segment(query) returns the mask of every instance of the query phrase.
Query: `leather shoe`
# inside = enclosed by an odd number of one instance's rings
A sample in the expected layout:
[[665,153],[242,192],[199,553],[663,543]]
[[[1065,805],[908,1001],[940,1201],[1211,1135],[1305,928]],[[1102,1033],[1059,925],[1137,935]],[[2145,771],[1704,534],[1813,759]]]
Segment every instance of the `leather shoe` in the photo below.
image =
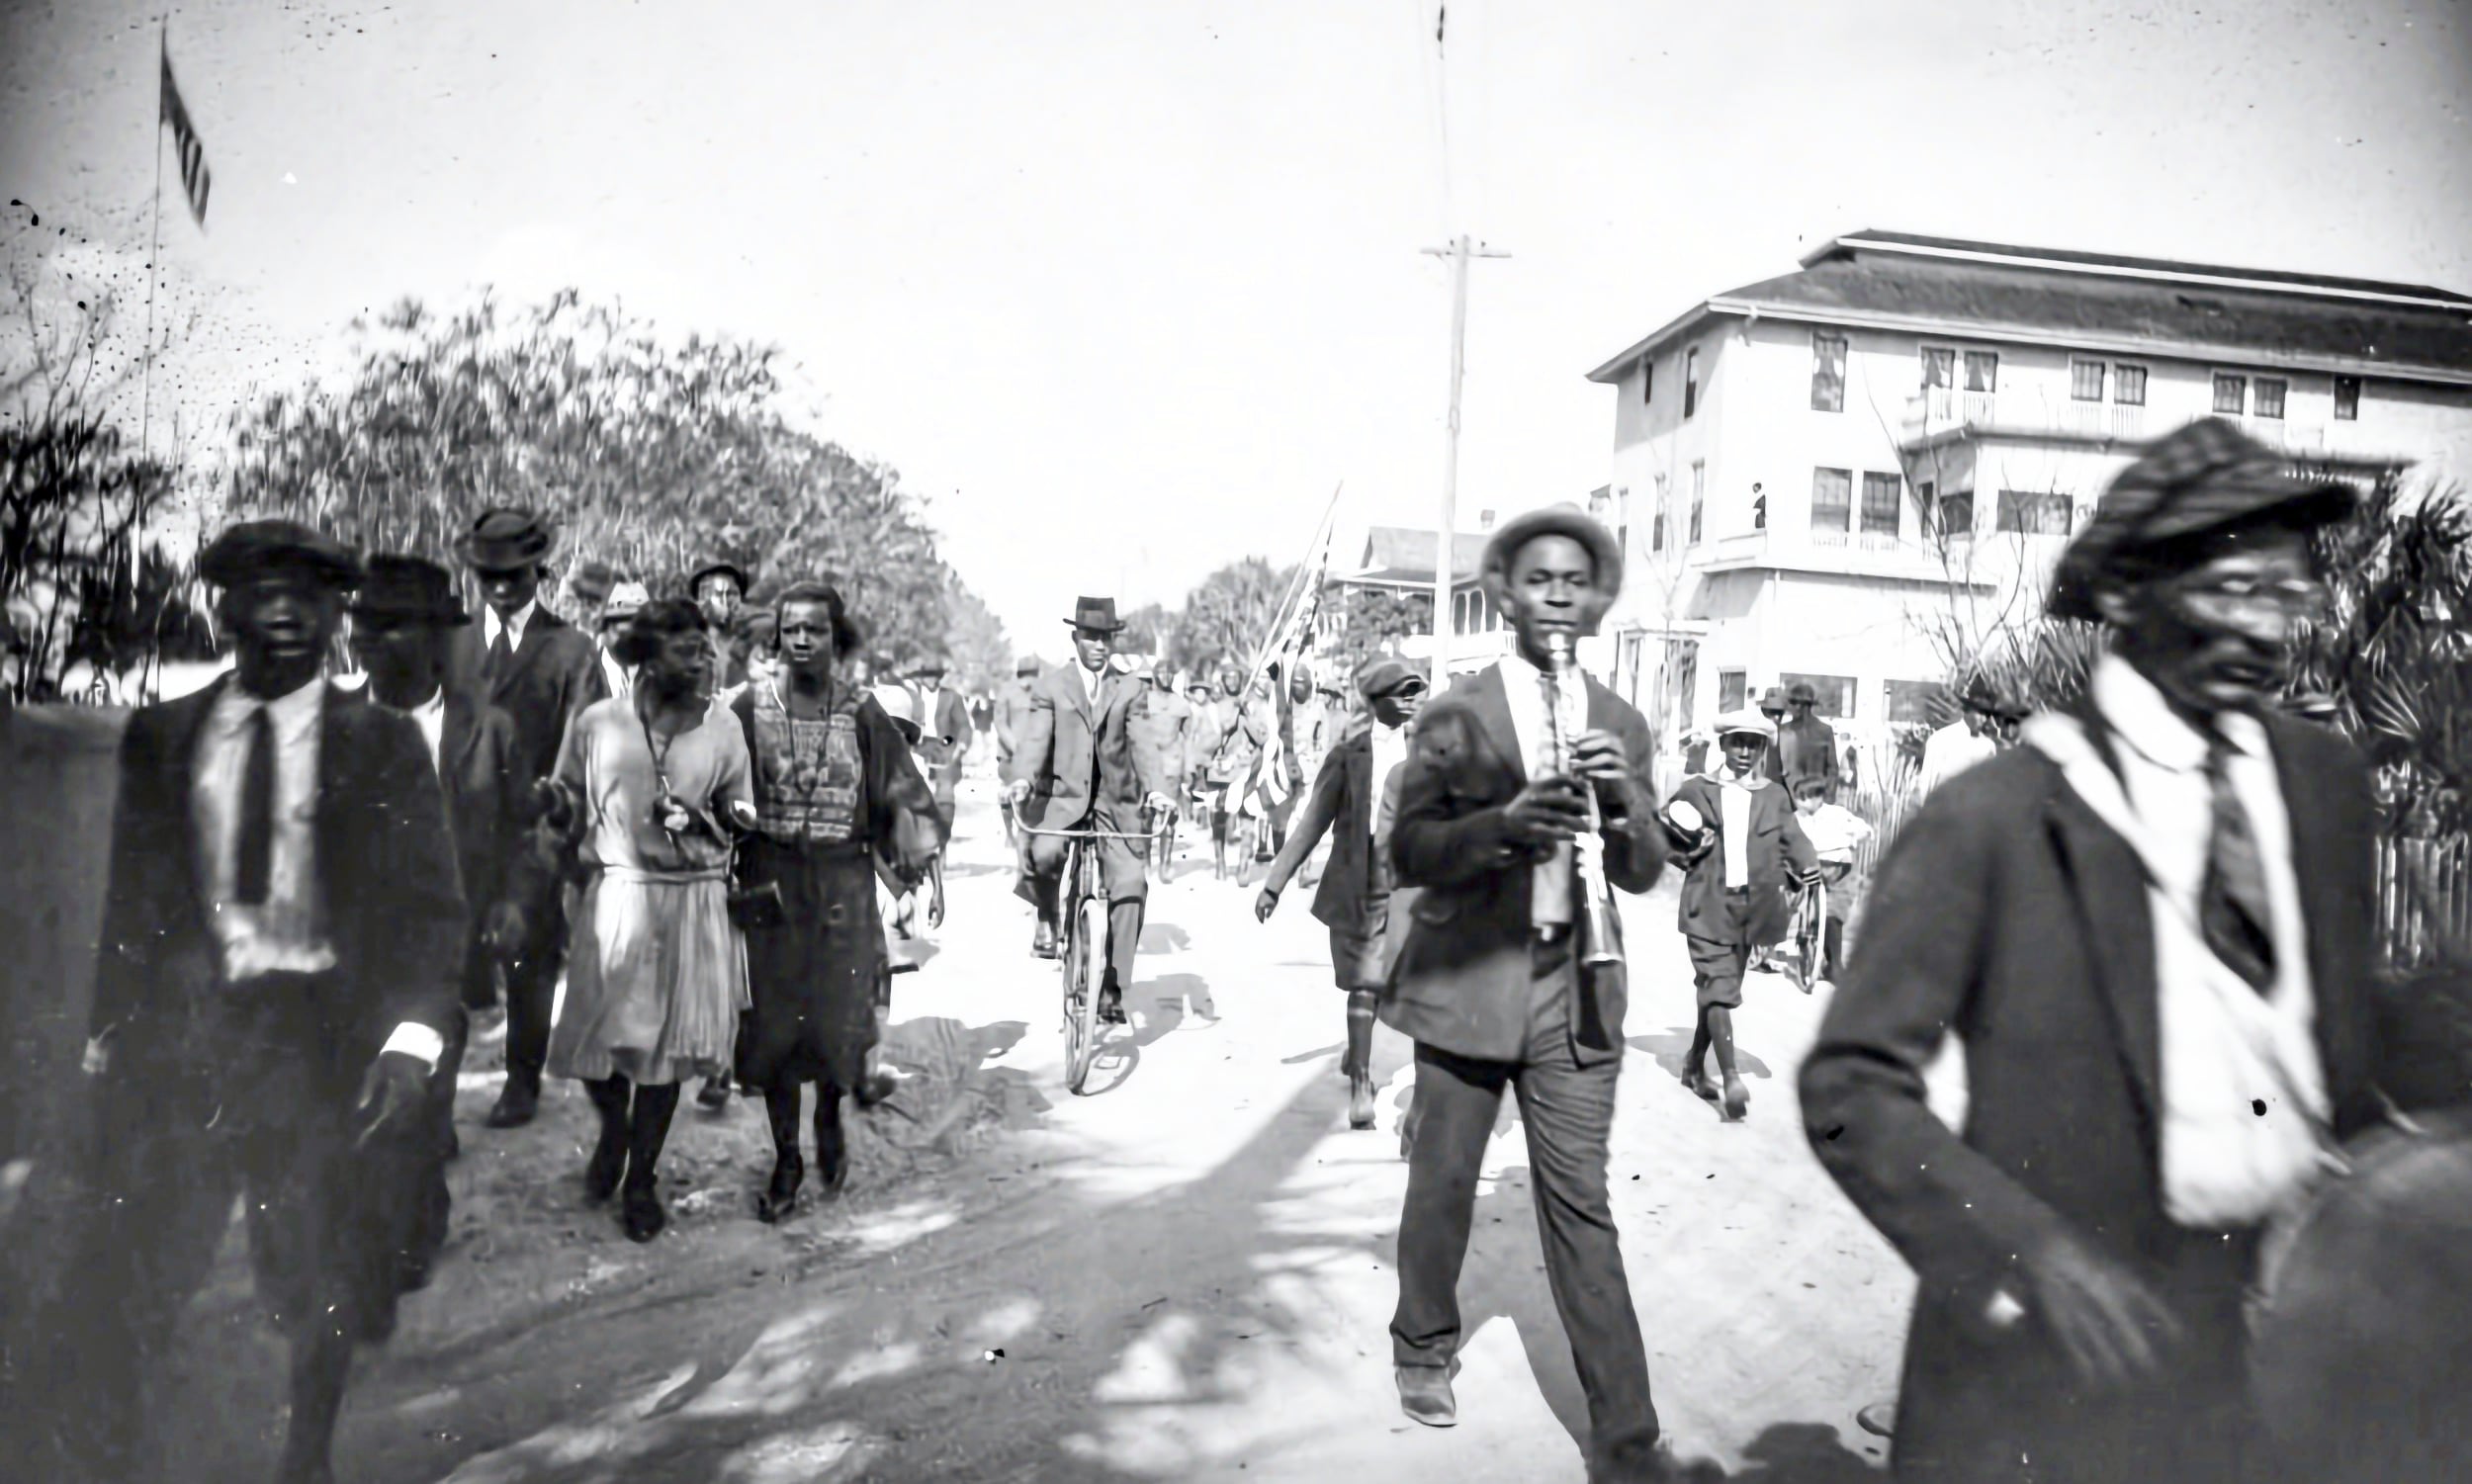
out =
[[1033,956],[1051,960],[1058,957],[1055,928],[1051,924],[1042,920],[1037,925],[1034,931],[1032,950]]
[[526,1125],[533,1121],[538,1109],[539,1091],[537,1088],[510,1077],[486,1119],[486,1126],[496,1129],[508,1129]]
[[1114,981],[1108,980],[1103,986],[1098,1011],[1100,1023],[1119,1026],[1129,1024],[1129,1018],[1123,1007],[1121,990]]
[[1350,1078],[1349,1123],[1352,1130],[1367,1130],[1375,1126],[1374,1091],[1369,1077],[1358,1073]]
[[1893,1438],[1896,1410],[1894,1402],[1882,1402],[1868,1405],[1858,1411],[1857,1418],[1858,1426],[1866,1433],[1886,1439]]
[[1457,1421],[1456,1399],[1450,1382],[1457,1362],[1450,1366],[1395,1366],[1395,1374],[1402,1410],[1412,1420],[1429,1427],[1443,1428],[1455,1426]]
[[779,1151],[765,1191],[757,1197],[756,1207],[759,1220],[767,1224],[775,1224],[793,1209],[804,1173],[803,1161],[795,1149]]
[[1727,1120],[1739,1121],[1746,1116],[1749,1099],[1747,1090],[1738,1076],[1729,1074],[1723,1080],[1723,1109]]
[[1704,1068],[1686,1069],[1681,1079],[1685,1087],[1701,1099],[1712,1102],[1718,1101],[1720,1094],[1717,1086],[1707,1075]]
[[725,1111],[731,1103],[732,1090],[727,1076],[717,1076],[706,1080],[697,1096],[698,1105],[709,1111]]

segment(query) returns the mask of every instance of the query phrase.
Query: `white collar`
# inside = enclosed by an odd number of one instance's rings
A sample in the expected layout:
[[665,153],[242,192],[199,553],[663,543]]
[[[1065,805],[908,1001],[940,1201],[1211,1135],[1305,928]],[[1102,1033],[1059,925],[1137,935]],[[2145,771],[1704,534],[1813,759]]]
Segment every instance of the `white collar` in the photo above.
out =
[[519,646],[530,621],[538,609],[538,598],[529,601],[510,619],[502,618],[494,608],[485,603],[484,610],[486,630],[485,640],[493,642],[496,634],[506,632],[510,648]]
[[[2157,766],[2173,772],[2194,772],[2203,769],[2209,748],[2208,740],[2172,709],[2152,681],[2119,655],[2107,655],[2098,659],[2088,682],[2092,703],[2116,736]],[[2215,727],[2230,746],[2251,757],[2265,758],[2269,752],[2263,726],[2251,716],[2226,712],[2215,719]]]
[[216,710],[225,726],[235,726],[263,707],[277,725],[290,730],[315,714],[325,683],[320,675],[283,696],[262,700],[245,691],[235,679],[223,687],[218,698]]

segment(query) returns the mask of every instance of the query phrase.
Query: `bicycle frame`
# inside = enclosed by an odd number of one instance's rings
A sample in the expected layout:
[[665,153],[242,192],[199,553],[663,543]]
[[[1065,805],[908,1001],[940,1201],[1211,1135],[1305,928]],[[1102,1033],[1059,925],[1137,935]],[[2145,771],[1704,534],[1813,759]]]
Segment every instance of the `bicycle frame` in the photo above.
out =
[[1059,957],[1062,966],[1068,1087],[1076,1093],[1083,1091],[1099,1044],[1098,1004],[1104,979],[1108,904],[1096,844],[1104,838],[1149,843],[1162,838],[1164,828],[1135,832],[1092,829],[1046,829],[1024,825],[1026,834],[1063,838],[1068,842],[1058,884],[1058,915],[1063,935]]

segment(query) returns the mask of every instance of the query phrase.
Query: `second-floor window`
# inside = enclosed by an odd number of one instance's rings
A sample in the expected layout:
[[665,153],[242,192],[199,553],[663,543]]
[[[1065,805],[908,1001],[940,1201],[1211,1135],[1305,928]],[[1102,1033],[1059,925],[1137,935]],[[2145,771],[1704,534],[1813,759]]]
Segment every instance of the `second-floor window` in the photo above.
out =
[[1704,523],[1705,461],[1694,461],[1692,468],[1692,487],[1687,540],[1689,545],[1697,545],[1702,539]]
[[2256,380],[2254,388],[2254,415],[2263,418],[2280,419],[2284,417],[2287,382],[2281,379],[2260,377]]
[[1644,359],[1641,363],[1642,402],[1644,404],[1652,402],[1653,389],[1653,368],[1654,364],[1652,359]]
[[2243,376],[2218,373],[2212,377],[2213,395],[2212,408],[2215,413],[2234,416],[2244,415],[2247,410],[2247,378]]
[[1652,516],[1651,539],[1651,551],[1661,552],[1665,548],[1667,520],[1663,502],[1660,497]]
[[1852,480],[1850,471],[1844,469],[1814,468],[1810,513],[1810,530],[1845,533],[1850,527]]
[[1899,475],[1868,472],[1864,474],[1861,512],[1861,529],[1866,534],[1879,534],[1893,537],[1898,534],[1902,480]]
[[1686,350],[1683,417],[1687,419],[1695,414],[1699,383],[1698,370],[1699,351],[1696,346]]
[[2106,368],[2106,363],[2096,360],[2072,359],[2072,398],[2078,401],[2098,402],[2103,399]]
[[2121,405],[2144,405],[2146,400],[2147,369],[2142,365],[2118,364],[2114,368],[2114,401]]
[[2064,493],[2004,490],[1999,491],[1995,520],[1996,530],[2001,533],[2029,535],[2065,536],[2070,533],[2072,509],[2071,499]]
[[1810,394],[1810,409],[1830,412],[1842,412],[1844,402],[1847,342],[1846,336],[1816,332],[1812,336],[1813,362]]
[[1949,389],[1955,386],[1956,351],[1952,348],[1924,346],[1920,352],[1921,360],[1922,384],[1925,389]]
[[1965,354],[1965,390],[1972,393],[1991,393],[1996,392],[1998,353],[1982,351],[1970,351]]
[[2357,420],[2362,383],[2360,378],[2351,376],[2336,376],[2334,380],[2334,417],[2338,420]]

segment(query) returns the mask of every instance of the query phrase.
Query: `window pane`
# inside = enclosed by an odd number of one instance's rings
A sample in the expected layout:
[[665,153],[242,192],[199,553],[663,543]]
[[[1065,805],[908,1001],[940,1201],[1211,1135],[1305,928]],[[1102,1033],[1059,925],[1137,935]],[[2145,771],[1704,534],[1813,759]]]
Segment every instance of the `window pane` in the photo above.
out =
[[2106,364],[2098,361],[2074,360],[2072,364],[2072,395],[2074,399],[2083,401],[2101,401],[2103,396]]
[[2213,378],[2213,411],[2219,414],[2242,415],[2246,410],[2247,381],[2243,376],[2216,374]]
[[2361,378],[2338,375],[2334,382],[2334,416],[2340,420],[2357,420],[2361,388]]
[[2255,385],[2255,416],[2279,419],[2283,417],[2287,383],[2280,379],[2259,378]]
[[1662,551],[1665,545],[1666,531],[1666,514],[1661,506],[1653,513],[1651,551]]
[[1653,374],[1654,364],[1652,360],[1641,362],[1642,403],[1652,402],[1653,391]]
[[1997,354],[1992,352],[1970,352],[1965,354],[1966,390],[1970,392],[1992,393],[1996,391]]
[[2143,367],[2123,364],[2116,367],[2114,401],[2123,405],[2144,405],[2146,400],[2147,370]]
[[1720,690],[1717,709],[1722,713],[1739,710],[1744,704],[1746,685],[1746,672],[1742,670],[1721,670],[1719,674]]
[[1901,480],[1897,474],[1867,473],[1864,477],[1861,529],[1867,534],[1898,535],[1900,523]]
[[1843,532],[1850,529],[1851,493],[1852,488],[1851,472],[1843,469],[1815,468],[1813,480],[1810,516],[1811,530]]
[[1852,716],[1855,682],[1854,677],[1788,672],[1780,676],[1780,683],[1789,689],[1798,683],[1810,683],[1815,692],[1814,715],[1826,720],[1841,720]]
[[2068,495],[2059,493],[2007,490],[1999,491],[1995,515],[1995,530],[2001,533],[2028,535],[2069,535],[2072,507]]
[[1695,414],[1698,383],[1697,369],[1698,349],[1693,347],[1686,351],[1685,373],[1686,383],[1683,415],[1688,418]]
[[1811,409],[1832,412],[1842,411],[1847,341],[1844,336],[1814,333],[1813,338],[1813,363],[1810,402]]
[[1936,504],[1936,533],[1942,540],[1972,536],[1974,532],[1974,515],[1972,491],[1957,491],[1940,496]]
[[1955,383],[1955,352],[1953,348],[1925,347],[1921,351],[1923,382],[1924,388],[1952,388]]

